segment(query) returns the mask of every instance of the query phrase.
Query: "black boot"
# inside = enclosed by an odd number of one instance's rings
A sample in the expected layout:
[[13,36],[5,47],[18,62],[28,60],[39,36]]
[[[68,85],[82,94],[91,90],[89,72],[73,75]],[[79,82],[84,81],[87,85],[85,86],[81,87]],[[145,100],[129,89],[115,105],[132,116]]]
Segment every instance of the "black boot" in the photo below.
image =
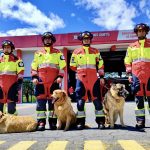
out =
[[137,121],[137,123],[135,127],[137,128],[135,129],[140,129],[138,130],[145,128],[145,121],[143,120],[141,121]]
[[45,119],[42,119],[38,120],[38,122],[37,129],[35,130],[40,131],[44,131],[45,129],[46,120]]
[[104,123],[105,125],[105,117],[96,117],[96,122],[98,125],[98,129],[104,129],[105,127]]
[[50,130],[56,130],[57,128],[56,123],[57,125],[57,118],[49,118],[48,122],[49,120],[49,126]]
[[85,118],[77,118],[77,130],[83,130],[85,127]]

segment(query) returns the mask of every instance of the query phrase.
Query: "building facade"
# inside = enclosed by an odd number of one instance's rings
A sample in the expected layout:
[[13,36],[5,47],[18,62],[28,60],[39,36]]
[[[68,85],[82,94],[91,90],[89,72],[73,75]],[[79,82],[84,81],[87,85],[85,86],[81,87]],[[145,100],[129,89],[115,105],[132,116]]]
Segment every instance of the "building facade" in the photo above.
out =
[[[122,30],[118,31],[102,31],[92,32],[93,34],[92,46],[100,50],[103,60],[104,58],[105,72],[105,77],[107,78],[120,77],[124,77],[125,75],[124,57],[125,57],[126,50],[129,44],[137,40],[137,38],[134,32],[130,30]],[[29,36],[14,36],[0,37],[0,42],[7,39],[12,41],[15,45],[16,49],[16,54],[23,59],[25,66],[25,73],[24,75],[25,79],[31,79],[30,68],[32,60],[33,60],[34,52],[42,48],[43,45],[41,40],[41,36],[39,35],[33,35]],[[81,44],[77,37],[80,33],[69,33],[65,34],[55,34],[56,38],[56,42],[53,46],[63,52],[67,62],[67,67],[65,71],[64,81],[62,87],[66,90],[68,90],[69,86],[75,86],[75,76],[73,72],[69,69],[69,63],[71,55],[72,52],[75,48],[80,47]],[[150,39],[150,32],[147,38]],[[68,84],[68,80],[72,84],[72,85]]]

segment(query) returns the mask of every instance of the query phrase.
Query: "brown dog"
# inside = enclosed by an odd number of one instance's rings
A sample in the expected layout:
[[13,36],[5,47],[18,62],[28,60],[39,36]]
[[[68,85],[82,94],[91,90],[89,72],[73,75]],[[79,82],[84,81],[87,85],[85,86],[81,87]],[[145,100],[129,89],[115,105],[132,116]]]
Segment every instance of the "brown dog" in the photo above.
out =
[[64,130],[65,131],[69,130],[70,126],[75,125],[76,121],[76,116],[74,110],[73,112],[73,107],[71,106],[71,102],[70,98],[69,98],[64,90],[55,90],[52,95],[52,97],[54,105],[54,112],[58,119],[58,125],[57,129],[62,129],[62,127],[65,127]]
[[37,126],[37,122],[30,116],[16,116],[7,114],[3,114],[0,110],[0,133],[11,133],[26,132],[35,131]]
[[120,124],[121,122],[122,127],[125,127],[123,120],[123,112],[125,100],[126,96],[129,94],[127,90],[125,89],[125,85],[123,84],[118,83],[116,84],[112,84],[109,90],[108,91],[105,95],[103,105],[104,103],[104,109],[106,120],[105,122],[106,126],[110,124],[110,127],[113,128],[114,128],[114,125],[117,120],[119,114],[120,120]]

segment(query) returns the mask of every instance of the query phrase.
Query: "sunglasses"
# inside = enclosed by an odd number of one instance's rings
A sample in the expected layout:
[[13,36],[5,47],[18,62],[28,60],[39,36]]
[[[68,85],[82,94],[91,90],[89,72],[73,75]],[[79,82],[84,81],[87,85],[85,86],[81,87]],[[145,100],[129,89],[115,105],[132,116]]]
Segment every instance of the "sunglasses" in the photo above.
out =
[[4,41],[3,40],[2,45],[11,45],[11,42],[9,41]]
[[147,27],[143,24],[144,25],[139,24],[138,26],[137,24],[137,29],[145,29]]
[[43,36],[52,36],[52,34],[50,33],[44,33]]
[[82,37],[86,36],[90,36],[90,33],[86,32],[88,33],[82,33]]

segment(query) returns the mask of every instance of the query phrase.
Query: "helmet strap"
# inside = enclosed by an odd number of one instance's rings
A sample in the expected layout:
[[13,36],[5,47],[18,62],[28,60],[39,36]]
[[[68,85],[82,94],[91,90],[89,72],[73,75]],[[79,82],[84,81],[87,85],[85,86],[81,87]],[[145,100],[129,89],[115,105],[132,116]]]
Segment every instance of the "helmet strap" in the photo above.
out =
[[45,44],[44,42],[44,46],[46,47],[49,47],[53,45],[53,42],[49,43]]
[[10,53],[6,52],[4,52],[5,55],[9,55],[12,54],[12,50]]
[[2,52],[6,55],[9,55],[13,53],[13,49],[11,49],[11,52]]
[[83,44],[83,46],[88,47],[90,47],[90,44]]
[[144,36],[138,37],[139,40],[143,40],[146,39],[146,35]]
[[91,43],[91,39],[90,41],[90,44],[83,44],[83,39],[82,41],[82,45],[86,47],[90,47]]

